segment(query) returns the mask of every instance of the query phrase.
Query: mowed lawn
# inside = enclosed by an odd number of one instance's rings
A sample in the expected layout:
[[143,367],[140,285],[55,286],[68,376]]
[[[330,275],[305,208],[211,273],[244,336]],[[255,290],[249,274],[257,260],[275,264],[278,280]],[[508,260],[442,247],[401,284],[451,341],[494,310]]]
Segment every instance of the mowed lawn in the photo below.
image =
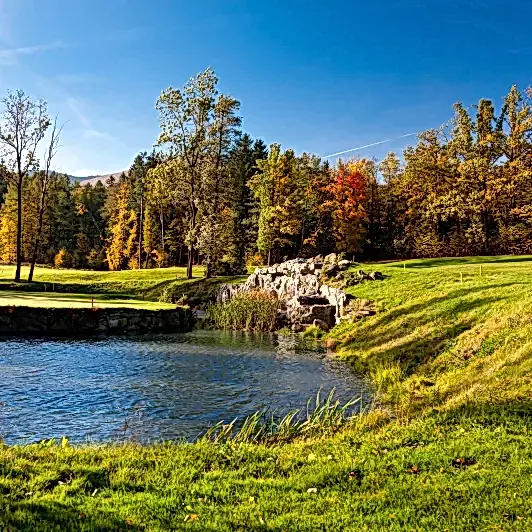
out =
[[[174,283],[195,283],[203,274],[203,267],[194,268],[195,280],[190,281],[186,280],[186,268],[180,267],[143,270],[131,270],[115,272],[107,272],[67,269],[56,269],[41,267],[36,267],[33,284],[13,285],[15,266],[0,266],[0,283],[4,289],[0,291],[0,305],[7,305],[41,307],[90,307],[94,305],[100,307],[118,307],[156,309],[172,308],[171,304],[157,302],[158,298],[164,287]],[[27,278],[29,267],[22,267],[22,280]]]
[[[182,267],[162,268],[139,270],[109,271],[98,271],[67,269],[57,269],[45,267],[36,267],[34,275],[34,282],[41,285],[46,284],[49,290],[63,286],[87,286],[89,292],[93,292],[94,287],[100,288],[102,292],[128,293],[132,294],[156,286],[161,283],[173,281],[186,278],[186,268]],[[0,270],[0,283],[9,283],[13,282],[16,267],[1,265]],[[203,267],[195,267],[193,271],[194,277],[198,278],[203,276]],[[27,279],[29,267],[22,267],[22,280]]]
[[479,258],[419,260],[366,266],[384,271],[385,281],[364,283],[349,290],[358,297],[377,300],[379,313],[353,324],[344,323],[331,332],[327,341],[336,346],[336,354],[371,379],[379,395],[374,411],[358,417],[345,427],[324,426],[321,436],[289,438],[272,446],[250,442],[136,445],[122,444],[72,446],[59,440],[31,445],[0,447],[0,530],[48,531],[57,530],[113,531],[118,530],[157,531],[180,530],[223,531],[404,531],[532,531],[532,257],[483,257]]
[[134,297],[114,297],[104,294],[79,294],[44,292],[29,292],[2,290],[0,293],[0,306],[19,306],[49,308],[57,307],[78,308],[89,308],[93,307],[106,308],[114,307],[121,308],[134,308],[154,310],[169,308],[175,308],[175,305],[153,301],[141,300]]

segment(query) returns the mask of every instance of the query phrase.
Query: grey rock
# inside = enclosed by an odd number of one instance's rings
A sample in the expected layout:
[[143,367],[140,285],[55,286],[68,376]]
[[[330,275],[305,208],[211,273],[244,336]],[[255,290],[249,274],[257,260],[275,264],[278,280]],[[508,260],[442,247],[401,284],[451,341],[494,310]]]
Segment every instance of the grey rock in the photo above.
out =
[[315,319],[313,323],[313,325],[318,327],[324,331],[327,332],[330,330],[329,324],[324,321],[319,319]]
[[[337,324],[346,315],[345,308],[355,297],[341,290],[330,286],[324,283],[325,278],[337,274],[341,278],[345,275],[341,272],[351,265],[350,261],[343,260],[338,262],[338,256],[333,253],[324,257],[319,255],[311,259],[293,259],[270,267],[258,268],[248,278],[244,284],[238,285],[222,285],[217,289],[216,298],[217,302],[226,302],[239,293],[260,289],[276,294],[280,302],[280,312],[277,323],[287,324],[298,330],[304,324],[311,324],[318,319],[330,328]],[[361,270],[358,275],[365,280],[369,277]]]

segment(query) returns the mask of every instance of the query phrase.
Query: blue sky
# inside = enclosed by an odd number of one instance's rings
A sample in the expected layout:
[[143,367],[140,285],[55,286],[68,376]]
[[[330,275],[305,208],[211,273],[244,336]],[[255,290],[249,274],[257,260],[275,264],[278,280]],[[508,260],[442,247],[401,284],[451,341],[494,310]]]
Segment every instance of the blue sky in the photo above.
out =
[[[532,83],[532,42],[528,28],[532,15],[532,3],[525,0],[452,0],[308,1],[205,0],[195,2],[176,0],[47,0],[0,0],[0,93],[17,88],[47,100],[51,111],[67,122],[56,164],[61,171],[83,175],[117,171],[128,167],[137,152],[151,149],[158,132],[154,103],[161,90],[169,86],[181,87],[189,77],[211,65],[221,79],[220,89],[241,100],[245,130],[269,143],[276,141],[287,147],[324,155],[437,126],[451,117],[453,103],[460,100],[469,106],[482,97],[493,98],[497,105],[514,82],[523,89]],[[359,150],[358,155],[381,157],[389,150],[400,151],[414,139],[409,137]]]

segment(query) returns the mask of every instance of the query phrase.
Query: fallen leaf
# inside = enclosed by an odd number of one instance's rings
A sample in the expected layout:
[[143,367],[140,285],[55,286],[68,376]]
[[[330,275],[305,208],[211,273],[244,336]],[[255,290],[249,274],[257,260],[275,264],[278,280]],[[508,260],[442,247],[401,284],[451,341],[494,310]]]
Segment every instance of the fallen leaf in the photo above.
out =
[[415,465],[409,469],[409,473],[414,474],[416,474],[420,472],[420,470],[419,466]]
[[308,488],[307,493],[317,493],[317,488],[313,487],[312,488]]
[[191,521],[195,521],[199,519],[199,518],[197,514],[189,514],[185,516],[184,521],[186,522]]

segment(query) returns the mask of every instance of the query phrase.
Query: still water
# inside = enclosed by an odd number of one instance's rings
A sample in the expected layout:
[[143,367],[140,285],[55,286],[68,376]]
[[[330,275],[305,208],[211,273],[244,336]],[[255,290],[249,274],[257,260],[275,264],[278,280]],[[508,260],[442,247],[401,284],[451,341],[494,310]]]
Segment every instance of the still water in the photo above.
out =
[[195,331],[186,334],[80,340],[0,339],[0,438],[10,445],[65,435],[73,442],[133,439],[144,442],[183,438],[192,439],[217,421],[240,418],[266,407],[280,414],[294,408],[304,407],[307,400],[321,389],[324,394],[334,388],[341,403],[361,395],[369,401],[370,393],[365,382],[352,373],[346,364],[327,355],[317,347],[301,344],[296,338],[213,331]]

